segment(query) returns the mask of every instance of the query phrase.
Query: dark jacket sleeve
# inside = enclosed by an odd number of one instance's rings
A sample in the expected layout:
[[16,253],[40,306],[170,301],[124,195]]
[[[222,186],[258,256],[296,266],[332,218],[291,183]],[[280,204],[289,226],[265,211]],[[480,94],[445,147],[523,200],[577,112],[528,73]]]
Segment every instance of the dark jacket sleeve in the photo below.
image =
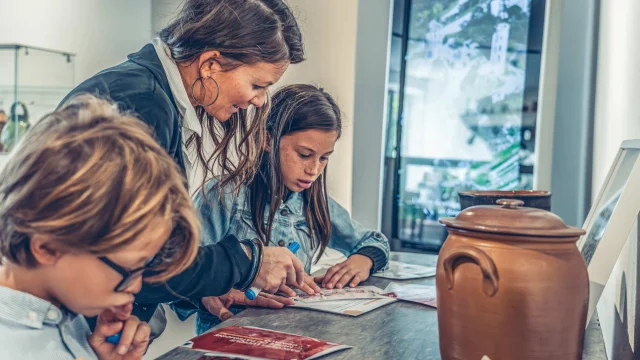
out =
[[229,236],[216,244],[201,246],[196,259],[193,264],[180,274],[170,279],[165,284],[144,284],[142,289],[136,297],[136,302],[149,304],[154,303],[164,303],[187,299],[198,299],[209,296],[219,296],[227,293],[230,289],[247,281],[250,274],[250,261],[237,239],[233,236]]
[[[129,112],[152,128],[156,139],[184,170],[182,151],[181,120],[170,93],[160,86],[153,74],[143,67],[128,61],[120,65],[102,72],[88,79],[79,85],[66,96],[62,103],[74,96],[87,93],[110,99],[116,103],[121,111]],[[225,294],[234,286],[246,281],[250,271],[250,261],[236,238],[228,238],[216,244],[201,247],[193,264],[183,272],[171,279],[165,284],[157,285],[145,284],[136,298],[136,303],[145,314],[144,318],[153,313],[156,304],[179,300],[184,297],[194,299]]]

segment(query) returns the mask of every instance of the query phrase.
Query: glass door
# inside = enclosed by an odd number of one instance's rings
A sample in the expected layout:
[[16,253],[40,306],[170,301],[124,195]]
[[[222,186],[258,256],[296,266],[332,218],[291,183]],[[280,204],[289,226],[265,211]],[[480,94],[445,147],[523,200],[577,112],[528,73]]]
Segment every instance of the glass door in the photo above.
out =
[[404,0],[396,2],[395,11],[402,11],[402,16],[394,15],[394,35],[392,39],[389,84],[389,108],[391,112],[387,132],[385,187],[385,202],[383,231],[394,240],[394,248],[414,248],[434,252],[438,251],[446,235],[443,227],[438,224],[439,217],[454,216],[460,211],[458,192],[471,189],[482,190],[532,189],[533,181],[535,130],[544,16],[544,0]]

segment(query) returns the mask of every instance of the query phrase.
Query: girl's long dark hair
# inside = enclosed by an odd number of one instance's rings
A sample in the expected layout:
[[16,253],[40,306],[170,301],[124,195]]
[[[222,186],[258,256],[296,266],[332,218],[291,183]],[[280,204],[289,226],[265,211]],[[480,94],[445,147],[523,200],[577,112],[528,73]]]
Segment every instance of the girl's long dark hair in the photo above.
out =
[[[336,131],[339,139],[342,127],[341,113],[339,107],[330,95],[322,89],[312,85],[300,84],[285,87],[276,92],[272,98],[272,107],[267,120],[268,146],[271,150],[262,154],[258,172],[249,184],[249,200],[254,226],[258,234],[265,244],[269,244],[274,217],[287,192],[282,180],[280,164],[280,139],[284,136],[300,131],[311,130]],[[323,173],[313,182],[311,187],[303,191],[304,206],[303,210],[311,231],[312,242],[315,248],[321,247],[316,262],[326,249],[331,235],[331,227],[326,186],[326,167]],[[268,221],[265,225],[264,221],[267,203],[269,207]]]
[[[252,64],[266,62],[271,64],[286,63],[296,64],[304,60],[304,51],[301,33],[294,15],[284,0],[185,0],[179,13],[159,34],[160,39],[169,46],[171,59],[179,63],[187,63],[194,60],[203,53],[210,50],[217,50],[227,60],[222,68],[232,69],[243,64]],[[262,149],[264,125],[269,108],[269,98],[263,107],[249,111],[241,109],[228,120],[221,123],[205,112],[203,106],[196,106],[196,112],[204,129],[210,133],[215,148],[212,154],[205,154],[202,137],[195,135],[186,140],[187,146],[195,145],[198,154],[199,164],[204,170],[204,176],[201,180],[203,188],[206,181],[214,175],[214,167],[220,167],[221,186],[232,183],[236,190],[252,178]]]

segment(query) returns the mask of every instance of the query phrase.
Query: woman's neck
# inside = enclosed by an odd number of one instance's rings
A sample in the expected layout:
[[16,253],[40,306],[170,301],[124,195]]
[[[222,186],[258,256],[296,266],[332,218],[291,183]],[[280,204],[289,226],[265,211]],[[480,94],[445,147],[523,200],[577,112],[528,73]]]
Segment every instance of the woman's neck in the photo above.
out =
[[44,285],[45,281],[42,281],[42,275],[40,269],[29,269],[10,263],[0,265],[0,285],[8,288],[30,294],[37,297],[50,302],[60,308],[59,302],[53,299]]

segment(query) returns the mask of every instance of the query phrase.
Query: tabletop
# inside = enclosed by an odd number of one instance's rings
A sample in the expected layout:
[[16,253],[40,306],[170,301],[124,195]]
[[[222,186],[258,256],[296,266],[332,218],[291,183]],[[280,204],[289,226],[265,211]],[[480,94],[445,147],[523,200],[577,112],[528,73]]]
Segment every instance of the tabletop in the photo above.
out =
[[[423,305],[399,301],[356,317],[352,317],[310,310],[288,308],[276,310],[270,309],[250,308],[219,325],[216,329],[233,325],[242,326],[252,326],[311,337],[351,346],[350,349],[327,355],[322,359],[440,359],[437,317],[437,310]],[[606,359],[604,343],[597,316],[593,316],[586,332],[583,360],[601,360]],[[391,260],[434,267],[438,259],[436,255],[391,252]],[[196,360],[200,355],[177,348],[157,359],[166,360],[180,359],[189,360]],[[392,280],[371,277],[361,285],[372,285],[384,289]],[[435,277],[398,281],[404,284],[424,284],[435,285]]]

